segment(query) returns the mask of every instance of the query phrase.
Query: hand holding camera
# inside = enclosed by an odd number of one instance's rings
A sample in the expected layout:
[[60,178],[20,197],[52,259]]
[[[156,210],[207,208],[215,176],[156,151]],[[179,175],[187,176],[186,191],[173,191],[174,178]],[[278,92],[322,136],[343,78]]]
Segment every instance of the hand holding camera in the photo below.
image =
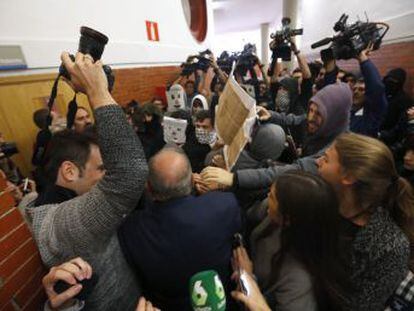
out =
[[78,52],[77,53],[73,62],[68,52],[63,52],[61,58],[64,66],[70,75],[70,83],[75,92],[82,92],[87,95],[90,103],[93,108],[109,104],[114,104],[115,102],[110,94],[108,90],[108,81],[104,72],[102,62],[99,60],[94,62],[91,55]]
[[371,42],[370,42],[367,48],[361,51],[358,56],[357,59],[358,59],[360,63],[362,63],[367,60],[370,53],[374,48],[374,44]]

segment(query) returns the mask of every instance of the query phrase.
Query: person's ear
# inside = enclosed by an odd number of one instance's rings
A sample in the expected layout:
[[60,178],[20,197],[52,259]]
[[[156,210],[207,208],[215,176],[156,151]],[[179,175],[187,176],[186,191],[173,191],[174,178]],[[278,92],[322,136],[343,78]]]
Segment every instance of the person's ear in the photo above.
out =
[[357,182],[357,179],[355,177],[348,173],[343,173],[341,178],[341,182],[343,186],[351,186]]
[[69,161],[64,161],[61,165],[59,170],[62,177],[66,182],[72,182],[77,180],[78,179],[80,174],[79,169],[73,162]]

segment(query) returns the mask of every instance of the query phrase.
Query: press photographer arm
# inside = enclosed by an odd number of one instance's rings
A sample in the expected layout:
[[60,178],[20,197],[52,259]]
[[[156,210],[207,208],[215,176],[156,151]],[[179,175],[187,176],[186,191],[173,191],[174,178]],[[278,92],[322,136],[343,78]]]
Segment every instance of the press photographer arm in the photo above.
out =
[[[105,245],[123,220],[125,215],[134,209],[144,188],[148,170],[142,146],[139,139],[127,121],[124,112],[116,103],[110,94],[107,88],[108,83],[100,61],[94,63],[92,57],[78,52],[73,62],[68,53],[62,53],[62,61],[71,78],[71,84],[75,91],[81,91],[87,94],[96,122],[99,146],[106,172],[102,179],[88,191],[70,200],[60,203],[57,209],[51,209],[48,215],[52,220],[48,221],[50,229],[45,235],[35,230],[35,236],[38,244],[53,248],[69,249],[67,256],[82,255],[90,251],[90,245],[97,247]],[[35,210],[27,212],[36,216]]]
[[381,123],[387,109],[387,100],[385,94],[385,88],[378,70],[374,64],[369,58],[369,55],[373,48],[372,42],[367,48],[360,52],[357,58],[360,63],[360,69],[364,79],[365,85],[365,93],[364,114],[369,114],[372,119],[372,125],[368,134],[376,136]]
[[72,60],[67,52],[62,52],[61,59],[66,69],[70,74],[72,80],[67,81],[71,86],[75,92],[81,92],[87,95],[90,104],[93,109],[96,109],[103,106],[112,105],[117,105],[115,101],[108,90],[108,82],[103,69],[103,63],[99,60],[94,63],[91,55],[78,52],[75,57],[75,61]]
[[223,84],[225,84],[226,83],[228,79],[228,75],[220,69],[220,68],[217,63],[217,61],[214,55],[212,55],[211,65],[215,73]]
[[291,46],[292,52],[296,55],[299,67],[301,70],[303,79],[310,79],[311,77],[311,72],[306,58],[298,49],[294,38],[291,38],[290,42]]

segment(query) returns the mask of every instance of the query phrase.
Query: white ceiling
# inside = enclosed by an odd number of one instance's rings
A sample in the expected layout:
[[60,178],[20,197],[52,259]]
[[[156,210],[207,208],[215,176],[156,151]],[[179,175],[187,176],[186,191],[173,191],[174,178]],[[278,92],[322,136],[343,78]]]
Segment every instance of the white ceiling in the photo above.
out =
[[282,16],[282,6],[283,0],[213,0],[213,7],[215,27],[215,34],[221,34],[230,32],[254,30],[259,28],[261,23],[271,23],[271,25],[280,23]]
[[[349,23],[355,22],[359,17],[365,21],[364,11],[368,14],[371,21],[381,21],[389,23],[391,29],[383,41],[414,40],[414,0],[396,0],[392,1],[376,0],[363,1],[359,0],[317,0],[293,0],[298,2],[298,14],[297,19],[299,27],[304,27],[304,34],[299,39],[305,49],[309,48],[312,43],[335,33],[331,28],[343,12],[349,14]],[[229,33],[244,32],[253,30],[259,31],[261,23],[270,23],[270,32],[280,28],[283,9],[283,0],[211,0],[214,16],[215,34],[225,36]]]

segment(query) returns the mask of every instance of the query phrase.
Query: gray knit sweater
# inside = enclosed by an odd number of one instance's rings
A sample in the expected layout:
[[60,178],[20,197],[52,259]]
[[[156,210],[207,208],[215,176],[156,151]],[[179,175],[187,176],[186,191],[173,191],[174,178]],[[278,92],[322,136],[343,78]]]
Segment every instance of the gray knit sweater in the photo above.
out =
[[27,214],[32,221],[33,231],[43,262],[49,267],[60,264],[72,258],[79,256],[90,263],[94,271],[99,277],[99,281],[92,294],[86,302],[91,310],[135,310],[136,301],[141,292],[132,272],[127,264],[121,252],[117,238],[116,231],[126,215],[134,209],[143,191],[148,169],[140,141],[128,123],[120,107],[112,105],[98,108],[94,113],[98,130],[99,145],[106,171],[104,178],[87,193],[60,204],[46,205],[28,209]]

